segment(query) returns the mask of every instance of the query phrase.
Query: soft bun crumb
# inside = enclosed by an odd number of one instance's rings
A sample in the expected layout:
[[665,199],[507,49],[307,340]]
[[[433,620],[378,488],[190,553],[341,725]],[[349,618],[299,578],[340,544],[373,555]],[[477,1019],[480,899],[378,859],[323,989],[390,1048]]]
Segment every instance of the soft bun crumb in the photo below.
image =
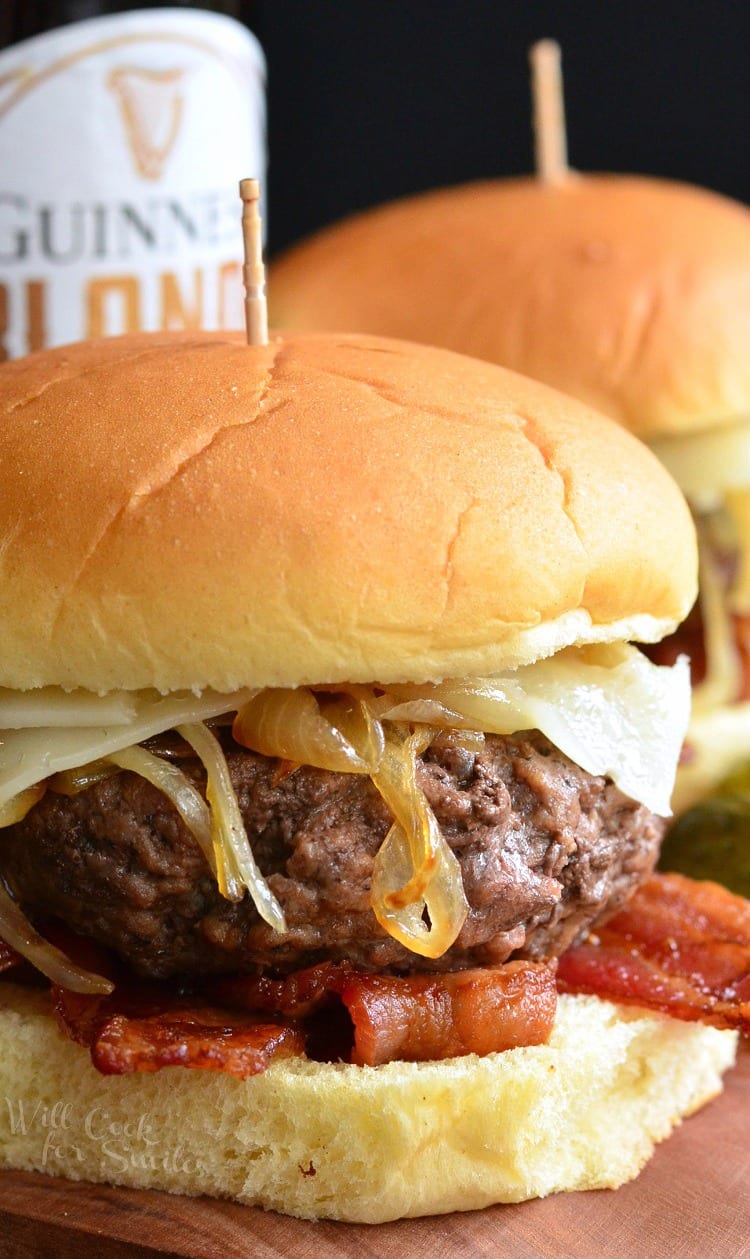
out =
[[92,1068],[87,1051],[65,1039],[51,1017],[46,995],[4,984],[0,992],[0,1095],[8,1099],[0,1114],[0,1160],[5,1167],[46,1172],[74,1179],[228,1198],[298,1216],[368,1222],[479,1208],[493,1203],[513,1202],[565,1190],[616,1187],[636,1175],[661,1139],[683,1118],[721,1090],[721,1073],[735,1061],[736,1034],[619,1007],[592,997],[562,997],[550,1044],[479,1058],[367,1068],[289,1060],[246,1082],[222,1074],[173,1068],[151,1075],[104,1078]]

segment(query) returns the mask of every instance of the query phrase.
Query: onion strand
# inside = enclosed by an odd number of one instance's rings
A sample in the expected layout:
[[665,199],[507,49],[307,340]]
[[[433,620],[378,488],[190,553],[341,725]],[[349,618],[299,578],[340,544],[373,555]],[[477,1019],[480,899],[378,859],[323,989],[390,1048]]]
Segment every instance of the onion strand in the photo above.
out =
[[440,957],[455,941],[467,916],[468,908],[458,861],[439,828],[436,818],[417,782],[417,759],[432,740],[433,734],[423,726],[410,733],[408,727],[397,727],[387,732],[385,750],[379,771],[371,776],[395,820],[375,859],[372,880],[372,909],[380,925],[392,936],[413,952],[432,958]]
[[314,693],[306,686],[290,690],[269,688],[257,694],[239,710],[233,724],[233,736],[239,743],[265,755],[334,772],[353,773],[369,773],[377,767],[383,749],[382,732],[363,701],[348,696],[336,698]]
[[32,787],[27,788],[20,792],[0,807],[0,828],[13,825],[23,820],[26,815],[42,797],[45,792],[44,784],[40,783]]
[[86,970],[75,964],[59,949],[45,940],[32,926],[18,905],[0,883],[0,936],[21,956],[28,961],[54,984],[79,993],[92,994],[109,994],[114,986],[111,981]]
[[287,928],[282,908],[257,866],[247,834],[226,761],[220,743],[202,721],[177,725],[178,732],[195,751],[203,763],[207,774],[207,795],[211,810],[212,839],[215,853],[217,876],[221,893],[231,900],[241,900],[244,888],[248,891],[260,916],[277,932],[286,932]]

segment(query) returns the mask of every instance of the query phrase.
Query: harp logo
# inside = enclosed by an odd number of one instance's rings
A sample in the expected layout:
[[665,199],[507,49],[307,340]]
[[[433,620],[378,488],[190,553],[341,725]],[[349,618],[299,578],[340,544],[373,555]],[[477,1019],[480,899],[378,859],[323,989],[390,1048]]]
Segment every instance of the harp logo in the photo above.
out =
[[144,179],[155,181],[161,179],[167,161],[177,140],[183,119],[185,70],[176,68],[160,70],[126,66],[113,69],[108,76],[107,85],[117,98],[126,138],[135,168]]

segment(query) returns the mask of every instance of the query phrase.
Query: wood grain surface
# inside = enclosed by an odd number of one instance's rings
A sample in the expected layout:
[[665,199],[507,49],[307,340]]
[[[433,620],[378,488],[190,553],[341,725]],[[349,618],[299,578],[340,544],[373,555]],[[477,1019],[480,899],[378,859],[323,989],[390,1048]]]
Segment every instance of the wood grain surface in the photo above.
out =
[[572,1194],[477,1212],[373,1226],[304,1222],[227,1203],[64,1182],[38,1174],[0,1173],[0,1255],[5,1259],[122,1259],[136,1255],[188,1259],[231,1259],[235,1256],[294,1259],[323,1256],[333,1259],[440,1259],[485,1256],[531,1259],[571,1256],[581,1259],[750,1259],[750,1048],[745,1046],[721,1096],[686,1122],[658,1150],[640,1178],[616,1191]]

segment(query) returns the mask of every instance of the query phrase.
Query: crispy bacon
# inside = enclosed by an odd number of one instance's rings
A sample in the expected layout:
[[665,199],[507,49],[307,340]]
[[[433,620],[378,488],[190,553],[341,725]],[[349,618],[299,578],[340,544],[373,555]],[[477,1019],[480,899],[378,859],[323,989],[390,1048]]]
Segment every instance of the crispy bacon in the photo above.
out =
[[361,973],[345,965],[323,964],[275,981],[264,977],[238,977],[218,982],[219,997],[253,1010],[273,1011],[289,1017],[306,1017],[316,1011],[330,1011],[333,998],[341,1000],[351,1020],[353,1041],[348,1057],[358,1065],[378,1065],[395,1060],[426,1061],[473,1053],[484,1055],[518,1046],[545,1043],[551,1031],[556,1009],[555,964],[516,961],[499,966],[428,976],[396,977]]
[[87,1048],[91,1048],[108,1016],[104,998],[96,995],[78,994],[53,985],[51,991],[54,1013],[59,1026],[74,1042]]
[[750,1035],[750,903],[715,883],[695,881],[677,874],[653,875],[618,914],[584,942],[569,949],[558,962],[558,988],[564,992],[591,993],[617,1001],[642,1005],[688,1021],[700,1020],[722,1028],[737,1028]]
[[57,1019],[73,1040],[89,1048],[94,1065],[102,1074],[125,1074],[156,1071],[163,1067],[177,1065],[200,1069],[219,1070],[244,1078],[264,1071],[274,1058],[304,1053],[304,1035],[301,1028],[284,1021],[267,1022],[252,1015],[170,997],[164,991],[146,984],[120,987],[109,997],[89,997],[53,987],[53,1001]]
[[395,1060],[424,1061],[473,1053],[483,1055],[516,1047],[543,1044],[549,1039],[556,1013],[555,963],[530,963],[517,961],[500,966],[403,979],[377,975],[352,975],[342,988],[341,996],[354,1024],[353,1061],[362,1065],[377,1065]]
[[222,1071],[243,1079],[263,1072],[273,1059],[302,1054],[304,1050],[304,1035],[301,1029],[287,1024],[262,1022],[249,1016],[233,1015],[226,1011],[199,1007],[195,1009],[171,1010],[140,1018],[116,1015],[107,1020],[91,1048],[92,1062],[102,1074],[126,1074],[134,1072],[154,1072],[168,1065]]
[[296,971],[280,978],[275,978],[268,975],[239,975],[217,978],[211,985],[212,994],[222,1003],[257,1012],[271,1012],[288,1018],[305,1018],[318,1010],[338,994],[344,978],[355,972],[349,965],[329,961]]

